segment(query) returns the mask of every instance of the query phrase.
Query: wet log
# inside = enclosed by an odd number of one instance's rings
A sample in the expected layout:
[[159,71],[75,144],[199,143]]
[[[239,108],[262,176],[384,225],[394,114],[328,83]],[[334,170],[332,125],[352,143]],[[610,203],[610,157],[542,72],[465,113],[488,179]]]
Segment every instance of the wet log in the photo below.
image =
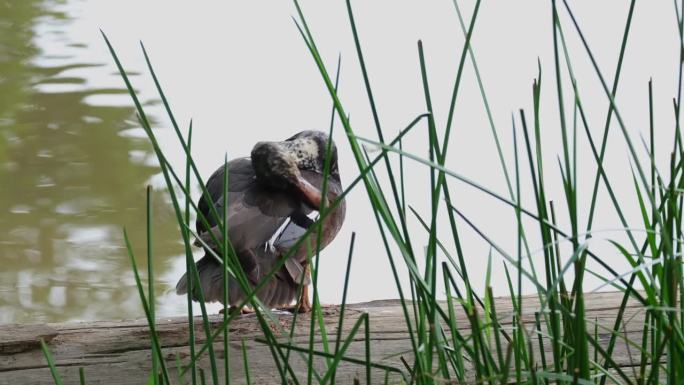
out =
[[[0,325],[0,384],[54,384],[39,342],[41,338],[46,341],[54,357],[60,375],[64,384],[79,384],[78,369],[84,368],[87,384],[142,384],[147,382],[152,368],[150,332],[146,320],[126,320],[79,323],[59,323],[44,325]],[[346,338],[353,326],[363,313],[368,313],[370,328],[370,353],[373,363],[395,368],[408,373],[402,360],[412,363],[411,345],[401,305],[398,300],[383,300],[346,306],[341,338]],[[250,313],[239,317],[229,324],[229,350],[225,353],[222,337],[213,344],[220,382],[224,383],[223,361],[225,354],[229,354],[231,384],[245,384],[241,342],[245,343],[252,384],[278,384],[283,383],[270,346],[262,341],[263,333],[256,316]],[[177,363],[185,364],[189,363],[188,326],[187,316],[157,319],[156,328],[161,341],[164,360],[172,383],[190,383],[189,374],[179,380]],[[587,321],[598,323],[598,341],[605,348],[608,342],[622,298],[622,293],[605,293],[586,294]],[[644,308],[634,300],[629,300],[619,332],[629,339],[640,341],[645,313]],[[624,338],[618,338],[612,358],[627,373],[632,377],[633,367],[639,363],[639,352],[634,348],[627,345]],[[337,371],[337,384],[352,384],[356,378],[365,384],[366,366],[352,362],[342,362]],[[289,354],[287,376],[295,375],[301,383],[306,383],[308,354],[293,351]],[[308,349],[310,314],[298,315],[293,336],[293,343],[301,348]],[[539,311],[539,302],[536,296],[526,296],[523,302],[523,323],[529,335],[534,335],[535,311]],[[339,306],[324,307],[327,341],[333,350],[339,316]],[[510,332],[512,328],[512,305],[509,298],[497,298],[495,304],[502,328]],[[346,357],[363,360],[366,353],[363,325],[345,353]],[[274,313],[274,321],[268,326],[275,330],[281,327],[288,331],[294,316],[288,313]],[[467,336],[469,329],[468,320],[460,306],[457,310],[457,327]],[[206,336],[200,318],[195,318],[196,349],[200,348]],[[387,370],[378,367],[371,369],[372,383],[383,383]],[[314,370],[322,377],[326,367],[326,359],[317,355],[314,359]],[[211,373],[209,357],[205,353],[198,362],[210,382]],[[211,315],[209,320],[214,331],[222,323],[222,315]],[[314,349],[323,351],[322,335],[316,332]],[[389,374],[390,383],[399,383],[401,375],[393,372]],[[545,343],[546,357],[551,355],[549,344]],[[535,351],[539,347],[535,337]],[[280,340],[287,341],[284,335]]]

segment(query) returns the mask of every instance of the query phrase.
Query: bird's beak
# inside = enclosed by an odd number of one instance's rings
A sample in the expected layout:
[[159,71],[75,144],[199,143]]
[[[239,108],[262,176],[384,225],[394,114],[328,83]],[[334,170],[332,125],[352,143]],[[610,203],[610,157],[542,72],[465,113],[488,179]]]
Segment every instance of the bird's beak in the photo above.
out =
[[[296,179],[295,185],[303,197],[311,207],[320,210],[324,198],[321,191],[310,183],[300,175]],[[325,202],[325,206],[328,207],[329,206],[329,202],[326,198]]]

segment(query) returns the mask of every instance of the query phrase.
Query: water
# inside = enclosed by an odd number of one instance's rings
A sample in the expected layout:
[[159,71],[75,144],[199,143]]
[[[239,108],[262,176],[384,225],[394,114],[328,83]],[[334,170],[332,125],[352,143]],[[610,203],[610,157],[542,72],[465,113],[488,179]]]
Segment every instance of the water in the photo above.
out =
[[[247,155],[255,141],[284,139],[303,129],[328,129],[331,103],[320,77],[289,16],[296,12],[290,3],[269,4],[268,13],[258,4],[207,4],[190,7],[179,3],[119,1],[115,2],[22,0],[0,3],[0,322],[43,322],[141,317],[142,313],[123,241],[122,228],[128,229],[141,270],[145,268],[145,186],[153,185],[154,255],[159,316],[184,314],[185,302],[171,291],[185,267],[178,229],[152,151],[135,117],[134,109],[98,31],[100,27],[110,36],[145,103],[163,147],[174,165],[182,167],[184,157],[160,105],[136,42],[144,40],[182,127],[195,118],[194,155],[205,178],[222,162],[226,152],[230,157]],[[415,41],[424,39],[437,121],[443,127],[463,39],[450,1],[401,5],[388,1],[354,5],[358,24],[384,129],[392,135],[425,110]],[[483,4],[473,42],[507,160],[512,163],[510,114],[531,106],[531,86],[539,57],[544,69],[542,114],[547,165],[555,163],[560,147],[553,67],[550,10],[547,3],[529,1],[518,4]],[[671,99],[676,93],[677,48],[676,27],[672,4],[638,4],[618,101],[631,132],[647,132],[646,81],[655,78],[657,148],[669,148],[672,126]],[[398,297],[386,255],[362,188],[350,194],[347,222],[335,243],[324,253],[321,270],[321,298],[323,302],[339,302],[350,232],[359,232],[350,287],[350,302]],[[507,193],[472,68],[465,69],[447,166],[503,194]],[[342,53],[341,95],[359,135],[376,137],[343,4],[303,3],[330,70]],[[609,1],[591,5],[576,4],[577,12],[607,77],[611,82],[627,9],[623,2]],[[453,181],[455,201],[506,250],[515,251],[513,211]],[[564,25],[595,138],[600,134],[608,104],[569,23]],[[611,136],[607,165],[622,202],[635,203],[624,145],[616,125]],[[423,167],[407,163],[407,200],[424,216],[429,214],[428,175]],[[489,246],[464,226],[464,246],[475,283],[483,285]],[[587,207],[595,167],[585,139],[579,136],[581,206]],[[357,173],[344,136],[337,132],[343,182],[349,182]],[[613,229],[620,226],[603,191],[595,229]],[[501,256],[493,255],[494,293],[507,294]],[[594,249],[621,271],[628,270],[616,252],[598,240]],[[550,198],[563,202],[558,172],[549,166]],[[409,151],[426,154],[425,133],[417,133],[405,145]],[[638,207],[626,208],[630,223],[640,227]],[[412,222],[411,232],[420,240],[421,226]],[[622,239],[620,232],[606,232],[602,238]],[[656,155],[662,167],[668,165],[666,152]],[[474,2],[464,3],[464,12],[469,16]],[[531,237],[532,249],[539,249],[540,242]],[[524,189],[528,206],[531,202],[530,189]],[[562,225],[566,208],[560,206]]]
[[[158,172],[146,141],[130,133],[138,126],[133,121],[133,112],[128,103],[112,103],[126,93],[119,85],[112,87],[98,83],[98,79],[108,78],[112,69],[106,57],[88,58],[89,46],[70,36],[69,30],[74,21],[65,6],[50,6],[38,1],[0,3],[3,24],[0,28],[0,73],[4,74],[0,101],[1,147],[0,232],[0,321],[5,322],[108,318],[139,314],[132,277],[123,246],[122,226],[129,226],[138,254],[143,262],[144,187],[147,181]],[[170,268],[169,258],[177,253],[178,247],[172,224],[167,220],[159,220],[155,258],[161,275]],[[172,213],[156,192],[156,218],[168,218]]]

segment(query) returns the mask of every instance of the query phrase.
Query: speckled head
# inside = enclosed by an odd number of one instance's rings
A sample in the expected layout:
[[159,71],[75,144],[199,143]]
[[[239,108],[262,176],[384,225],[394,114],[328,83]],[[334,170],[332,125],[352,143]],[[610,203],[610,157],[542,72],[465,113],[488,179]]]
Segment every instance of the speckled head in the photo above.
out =
[[[327,134],[321,131],[307,130],[299,133],[281,142],[282,149],[295,159],[297,166],[300,170],[305,170],[312,171],[323,174],[328,143],[329,138]],[[340,178],[338,165],[337,150],[334,141],[331,142],[330,169],[330,176],[339,181]]]
[[318,208],[327,198],[323,197],[320,190],[309,182],[306,177],[302,177],[302,170],[323,175],[328,144],[331,146],[330,163],[330,178],[340,184],[340,179],[337,158],[337,150],[333,142],[328,140],[328,135],[318,131],[303,131],[282,142],[258,142],[254,147],[251,153],[251,159],[256,178],[263,187],[279,190],[286,190],[293,191],[304,199],[306,203],[313,208]]
[[[254,147],[251,154],[252,163],[257,177],[264,185],[276,188],[284,188],[294,183],[299,176],[299,171],[303,170],[323,174],[328,143],[328,135],[322,132],[309,130],[301,132],[281,142],[258,142]],[[339,182],[340,180],[337,157],[337,150],[333,141],[331,145],[330,168],[330,177]]]

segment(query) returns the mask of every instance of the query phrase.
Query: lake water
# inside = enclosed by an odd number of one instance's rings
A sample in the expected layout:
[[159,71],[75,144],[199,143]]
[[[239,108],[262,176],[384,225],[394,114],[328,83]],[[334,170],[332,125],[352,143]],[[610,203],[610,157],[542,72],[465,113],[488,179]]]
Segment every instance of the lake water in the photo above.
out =
[[[331,102],[315,66],[290,16],[297,12],[289,2],[191,5],[180,2],[117,2],[24,0],[0,2],[0,322],[35,322],[130,318],[143,316],[121,232],[126,226],[141,269],[145,268],[145,187],[153,185],[154,255],[158,316],[181,315],[186,303],[171,290],[185,267],[181,239],[153,152],[136,119],[134,109],[98,29],[109,35],[144,102],[162,146],[174,165],[183,167],[183,154],[158,99],[137,42],[144,41],[182,128],[194,121],[193,153],[205,178],[225,159],[247,155],[255,141],[284,139],[303,129],[328,129]],[[354,10],[383,128],[390,137],[425,110],[416,45],[418,38],[424,41],[435,114],[443,130],[463,39],[452,1],[402,3],[357,1]],[[553,64],[550,4],[542,1],[486,2],[481,8],[472,42],[507,161],[512,168],[511,114],[524,107],[531,118],[531,87],[539,59],[543,68],[542,121],[549,198],[557,201],[561,226],[568,226],[556,156],[562,155]],[[673,6],[668,2],[641,2],[636,8],[617,101],[633,137],[648,133],[647,82],[653,77],[659,167],[666,168],[674,123],[671,98],[677,95],[678,38]],[[348,298],[353,302],[398,297],[387,257],[363,189],[356,189],[349,197],[347,221],[337,240],[322,253],[320,290],[322,303],[339,303],[350,233],[355,230],[358,236]],[[456,110],[448,167],[506,196],[507,190],[472,67],[467,63]],[[333,72],[338,54],[342,55],[340,94],[358,135],[375,138],[375,130],[357,61],[345,5],[305,1],[303,7],[327,64]],[[629,3],[622,0],[572,4],[608,81],[612,82]],[[451,179],[454,202],[508,252],[515,251],[515,218],[510,208]],[[565,12],[560,14],[594,138],[600,137],[608,103]],[[605,165],[631,224],[641,227],[624,141],[614,121]],[[603,230],[591,247],[620,272],[629,270],[617,252],[602,240],[625,238],[603,188],[594,229]],[[471,277],[482,287],[490,246],[464,225],[462,234]],[[406,166],[408,202],[424,215],[429,215],[428,174],[426,168],[410,162]],[[587,212],[595,167],[585,136],[578,133],[580,212]],[[358,172],[338,123],[334,136],[338,145],[343,183],[352,180]],[[507,294],[501,256],[493,254],[493,286],[497,295]],[[427,150],[424,126],[406,140],[405,148],[424,157]],[[412,218],[411,230],[419,244],[426,241],[421,226]],[[522,180],[526,206],[533,207],[528,175]],[[474,1],[461,4],[469,20]],[[601,286],[597,279],[588,279],[588,289]],[[540,240],[530,238],[532,250],[540,249]],[[566,83],[566,100],[572,100]]]

